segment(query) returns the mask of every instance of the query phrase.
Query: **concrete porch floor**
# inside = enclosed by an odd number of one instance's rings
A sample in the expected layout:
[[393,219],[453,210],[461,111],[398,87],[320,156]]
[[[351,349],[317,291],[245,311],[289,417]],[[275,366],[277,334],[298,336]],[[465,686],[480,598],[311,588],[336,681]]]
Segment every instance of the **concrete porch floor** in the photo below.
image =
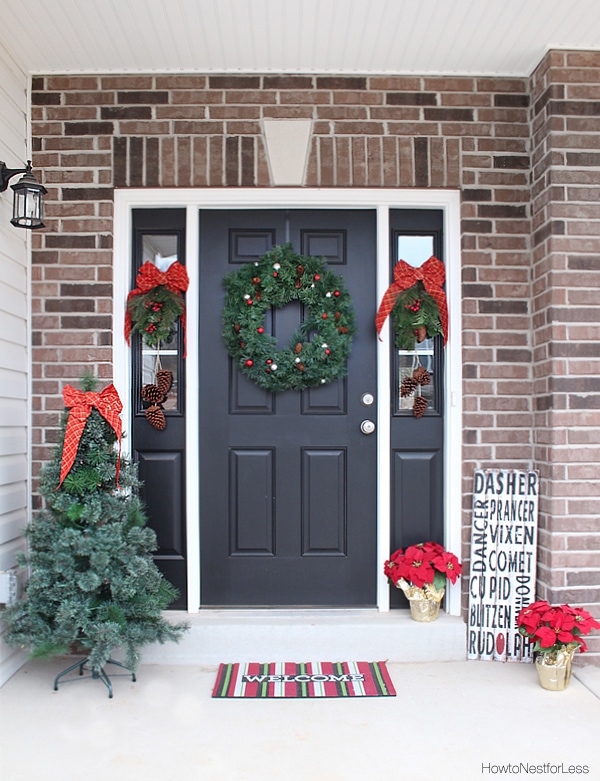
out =
[[[102,681],[85,678],[61,684],[57,692],[53,692],[53,678],[73,660],[65,657],[48,662],[29,661],[0,690],[0,777],[5,781],[83,779],[91,781],[340,781],[417,778],[468,781],[489,777],[531,778],[531,773],[515,772],[514,764],[547,765],[547,772],[535,772],[535,778],[580,777],[600,780],[600,667],[579,667],[566,692],[547,692],[539,686],[535,670],[531,664],[463,661],[388,664],[398,697],[338,700],[212,700],[211,695],[217,667],[182,664],[141,664],[135,684],[129,677],[113,677],[114,699],[109,699]],[[589,772],[569,773],[570,766],[587,766]],[[514,768],[503,774],[497,767],[509,764]],[[564,776],[556,770],[562,762]]]

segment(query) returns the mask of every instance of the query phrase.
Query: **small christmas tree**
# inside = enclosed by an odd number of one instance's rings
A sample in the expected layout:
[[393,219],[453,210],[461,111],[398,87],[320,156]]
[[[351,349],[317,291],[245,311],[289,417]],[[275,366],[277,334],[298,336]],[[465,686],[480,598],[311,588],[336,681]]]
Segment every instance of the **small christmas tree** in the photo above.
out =
[[[120,436],[120,399],[112,385],[100,393],[94,393],[95,379],[87,376],[83,382],[84,394],[67,386],[64,396],[71,413],[65,417],[61,440],[52,461],[43,468],[40,480],[40,491],[46,503],[25,531],[29,546],[27,554],[20,554],[19,565],[29,568],[29,578],[23,598],[4,612],[8,628],[5,637],[9,644],[30,647],[32,657],[45,658],[83,648],[93,673],[98,678],[114,647],[124,647],[126,667],[133,672],[138,667],[141,646],[157,641],[178,640],[186,627],[167,623],[160,613],[176,598],[176,589],[166,582],[154,563],[151,554],[156,548],[156,535],[146,524],[146,517],[137,494],[138,483],[135,466],[119,459],[114,445]],[[81,436],[77,444],[74,429]]]

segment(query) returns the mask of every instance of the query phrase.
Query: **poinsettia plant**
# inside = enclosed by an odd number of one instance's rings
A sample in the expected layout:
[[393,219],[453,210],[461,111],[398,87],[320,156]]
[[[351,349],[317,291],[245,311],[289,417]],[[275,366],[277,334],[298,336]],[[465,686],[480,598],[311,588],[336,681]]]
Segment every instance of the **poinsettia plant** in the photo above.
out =
[[594,628],[600,628],[600,624],[584,609],[567,605],[553,606],[546,601],[542,600],[533,603],[521,609],[517,617],[517,626],[520,633],[534,642],[533,650],[551,654],[571,649],[583,652],[587,651],[587,645],[581,636],[586,635]]
[[409,596],[411,592],[417,589],[423,590],[426,596],[436,597],[439,593],[443,596],[447,578],[454,584],[462,572],[462,565],[456,556],[438,543],[430,541],[396,550],[384,564],[384,573],[392,585],[402,589]]

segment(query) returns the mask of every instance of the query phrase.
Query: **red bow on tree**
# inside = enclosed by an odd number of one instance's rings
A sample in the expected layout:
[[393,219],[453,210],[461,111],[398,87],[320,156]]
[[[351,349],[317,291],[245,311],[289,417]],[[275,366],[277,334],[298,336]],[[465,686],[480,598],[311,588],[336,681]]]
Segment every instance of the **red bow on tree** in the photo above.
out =
[[81,392],[68,385],[63,389],[63,397],[65,406],[71,410],[66,428],[62,456],[60,479],[57,488],[60,486],[72,467],[75,460],[80,440],[87,420],[93,408],[97,409],[115,432],[119,445],[119,456],[116,469],[116,479],[117,487],[120,468],[120,454],[122,422],[119,416],[123,408],[117,391],[114,385],[110,384],[101,392]]
[[[146,261],[140,268],[136,278],[136,288],[129,292],[127,301],[129,302],[132,297],[144,294],[157,287],[164,286],[171,291],[181,294],[187,291],[189,284],[189,279],[185,268],[177,261],[172,264],[166,272],[161,272],[151,261]],[[127,309],[125,319],[125,337],[129,345],[132,326],[132,319]],[[184,346],[185,344],[185,308],[181,317],[184,333]]]
[[445,278],[445,265],[433,255],[421,266],[416,268],[400,259],[394,269],[394,280],[384,295],[377,313],[376,322],[377,333],[380,334],[383,324],[394,308],[398,297],[401,292],[414,286],[417,282],[421,281],[426,291],[434,300],[438,307],[442,329],[444,336],[444,345],[447,341],[448,331],[448,314],[446,294],[442,288]]

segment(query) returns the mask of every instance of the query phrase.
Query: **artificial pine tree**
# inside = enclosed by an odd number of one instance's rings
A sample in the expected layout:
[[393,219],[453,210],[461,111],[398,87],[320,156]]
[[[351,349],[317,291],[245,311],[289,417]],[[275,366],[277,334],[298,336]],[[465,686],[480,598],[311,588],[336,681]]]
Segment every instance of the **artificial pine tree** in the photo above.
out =
[[141,646],[157,641],[178,640],[186,627],[167,623],[160,613],[175,599],[176,589],[163,578],[150,556],[156,548],[156,534],[146,526],[146,517],[137,494],[138,483],[134,466],[121,459],[115,449],[117,434],[99,411],[109,388],[120,413],[121,404],[115,389],[111,385],[100,394],[93,393],[95,378],[87,377],[82,381],[84,393],[68,389],[80,404],[71,410],[75,423],[87,414],[73,463],[66,475],[64,465],[65,436],[69,415],[64,418],[61,440],[50,463],[43,468],[40,479],[40,489],[45,505],[26,529],[28,552],[20,555],[19,565],[29,568],[29,578],[23,598],[3,613],[8,626],[5,638],[9,644],[31,647],[31,657],[44,658],[66,653],[74,648],[84,649],[94,676],[107,680],[102,668],[107,663],[114,648],[121,647],[125,650],[124,665],[133,672],[138,667]]

